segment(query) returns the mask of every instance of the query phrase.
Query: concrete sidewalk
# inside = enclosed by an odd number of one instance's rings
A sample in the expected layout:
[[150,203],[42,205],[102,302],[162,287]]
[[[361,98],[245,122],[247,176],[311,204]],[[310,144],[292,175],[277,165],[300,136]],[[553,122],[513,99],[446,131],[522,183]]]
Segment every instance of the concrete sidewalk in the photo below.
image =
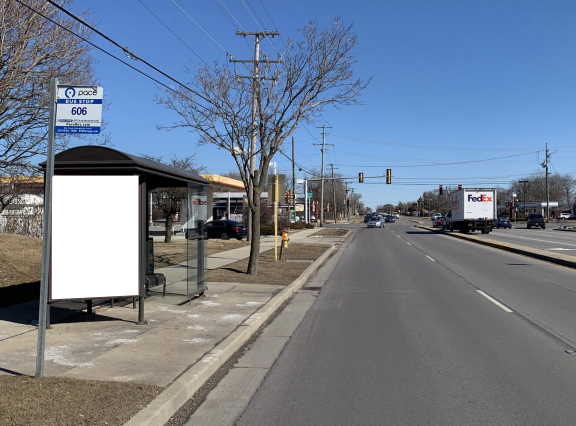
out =
[[[310,276],[333,253],[334,245],[312,264],[288,287],[269,284],[209,283],[205,297],[188,302],[185,296],[164,298],[157,296],[147,297],[145,312],[146,325],[137,325],[138,312],[131,304],[99,307],[93,315],[83,313],[84,305],[73,301],[56,303],[51,309],[52,327],[46,334],[45,375],[88,379],[150,383],[167,388],[149,406],[130,421],[130,425],[163,425],[205,382],[228,358],[234,354],[272,314],[302,286]],[[35,374],[37,336],[38,301],[0,309],[0,374]],[[249,246],[211,256],[207,262],[210,269],[247,257],[249,253]],[[291,236],[291,242],[318,243],[318,239],[308,237],[319,229],[303,230]],[[182,268],[178,265],[165,271],[171,280],[177,280]],[[273,247],[273,238],[262,238],[262,250]],[[345,239],[326,239],[319,241],[334,244]]]

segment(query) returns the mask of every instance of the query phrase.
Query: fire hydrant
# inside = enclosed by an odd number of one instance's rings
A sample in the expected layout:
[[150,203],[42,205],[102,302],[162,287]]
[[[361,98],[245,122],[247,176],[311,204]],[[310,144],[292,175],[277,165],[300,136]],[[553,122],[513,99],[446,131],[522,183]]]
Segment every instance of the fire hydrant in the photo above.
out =
[[288,244],[289,238],[287,232],[282,232],[282,236],[283,248],[288,248]]

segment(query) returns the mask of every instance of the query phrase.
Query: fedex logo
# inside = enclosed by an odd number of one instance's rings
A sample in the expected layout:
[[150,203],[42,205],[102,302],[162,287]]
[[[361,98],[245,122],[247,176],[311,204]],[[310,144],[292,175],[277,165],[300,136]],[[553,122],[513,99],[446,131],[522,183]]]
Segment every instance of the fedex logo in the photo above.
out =
[[490,197],[485,194],[480,195],[482,196],[476,197],[472,195],[468,195],[468,201],[477,202],[492,202],[493,198],[493,197],[490,196]]

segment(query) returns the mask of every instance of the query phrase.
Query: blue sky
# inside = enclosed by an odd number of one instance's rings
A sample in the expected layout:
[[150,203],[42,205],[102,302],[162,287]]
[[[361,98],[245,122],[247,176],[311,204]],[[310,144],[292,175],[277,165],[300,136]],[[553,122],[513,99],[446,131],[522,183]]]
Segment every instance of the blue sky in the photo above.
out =
[[[345,23],[353,23],[358,39],[356,77],[373,79],[361,98],[363,105],[327,109],[317,123],[300,127],[295,133],[296,161],[308,168],[320,168],[321,129],[316,126],[330,126],[325,164],[334,164],[337,172],[353,178],[363,171],[366,183],[350,182],[367,206],[415,200],[424,192],[443,186],[462,184],[466,187],[507,186],[510,181],[540,171],[546,142],[551,150],[551,172],[575,173],[576,141],[576,45],[576,1],[492,0],[383,0],[377,1],[301,0],[121,0],[77,0],[67,8],[75,14],[90,8],[92,22],[101,32],[178,80],[188,81],[184,69],[200,62],[227,62],[227,51],[239,60],[253,57],[253,44],[235,34],[237,29],[249,31],[278,30],[283,40],[299,37],[298,30],[314,19],[324,28],[339,14]],[[153,101],[159,91],[155,83],[108,56],[94,50],[98,63],[96,72],[110,108],[104,113],[115,149],[131,153],[168,157],[196,154],[197,162],[213,174],[236,170],[230,154],[210,146],[196,147],[197,134],[181,130],[168,132],[156,130],[156,124],[169,124],[178,118]],[[168,85],[170,81],[137,62],[128,60],[121,50],[96,35],[91,41]],[[284,44],[277,38],[262,43],[262,49],[273,58]],[[291,174],[291,162],[280,155],[276,159],[279,172]],[[392,168],[393,185],[386,185],[383,176],[387,168]],[[178,40],[144,5],[148,8],[189,46]],[[289,140],[285,151],[290,152]]]

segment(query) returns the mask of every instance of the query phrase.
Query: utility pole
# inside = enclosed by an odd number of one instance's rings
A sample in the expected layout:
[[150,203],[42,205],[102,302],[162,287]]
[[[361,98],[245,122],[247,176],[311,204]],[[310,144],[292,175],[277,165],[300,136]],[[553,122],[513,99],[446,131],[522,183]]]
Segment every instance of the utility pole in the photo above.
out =
[[546,154],[545,160],[542,164],[542,167],[545,168],[545,175],[546,197],[546,220],[548,223],[549,219],[549,189],[548,182],[549,172],[549,168],[548,168],[550,156],[547,143],[546,144]]
[[334,218],[334,222],[336,225],[337,221],[337,217],[336,198],[335,187],[334,172],[334,168],[335,170],[334,164],[329,164],[331,167],[332,172],[331,172],[333,191],[333,202],[334,208],[333,206]]
[[[279,31],[271,32],[266,31],[262,32],[253,32],[237,31],[236,34],[245,37],[250,36],[254,36],[255,49],[254,54],[254,59],[250,60],[236,60],[231,57],[229,62],[249,63],[253,63],[253,76],[237,76],[237,78],[247,78],[252,79],[253,85],[252,125],[252,139],[249,160],[249,187],[247,190],[248,199],[254,203],[254,187],[253,183],[255,171],[255,162],[257,138],[259,104],[260,92],[260,82],[267,79],[272,80],[273,78],[260,77],[260,73],[259,64],[263,62],[268,64],[273,63],[280,63],[281,59],[277,61],[265,60],[260,60],[260,41],[268,36],[272,37],[279,36]],[[248,233],[247,240],[251,242],[252,236],[252,212],[249,208],[248,215]]]
[[524,207],[523,206],[524,212],[524,218],[526,218],[526,195],[525,184],[529,182],[528,180],[522,180],[518,182],[523,184],[523,191]]
[[[324,125],[320,127],[316,126],[323,129],[322,134],[323,139],[321,144],[322,146],[321,151],[322,155],[321,178],[321,189],[320,212],[320,226],[323,227],[324,223],[324,166],[324,161],[325,147],[326,145],[333,146],[332,144],[326,144],[325,135],[326,137],[326,128],[332,128]],[[318,143],[313,145],[319,145]]]
[[296,191],[295,186],[296,182],[295,173],[295,163],[294,142],[294,137],[292,137],[292,189],[293,195],[292,204],[293,204],[292,208],[294,212],[294,219],[296,222],[296,211],[295,207],[296,201]]

